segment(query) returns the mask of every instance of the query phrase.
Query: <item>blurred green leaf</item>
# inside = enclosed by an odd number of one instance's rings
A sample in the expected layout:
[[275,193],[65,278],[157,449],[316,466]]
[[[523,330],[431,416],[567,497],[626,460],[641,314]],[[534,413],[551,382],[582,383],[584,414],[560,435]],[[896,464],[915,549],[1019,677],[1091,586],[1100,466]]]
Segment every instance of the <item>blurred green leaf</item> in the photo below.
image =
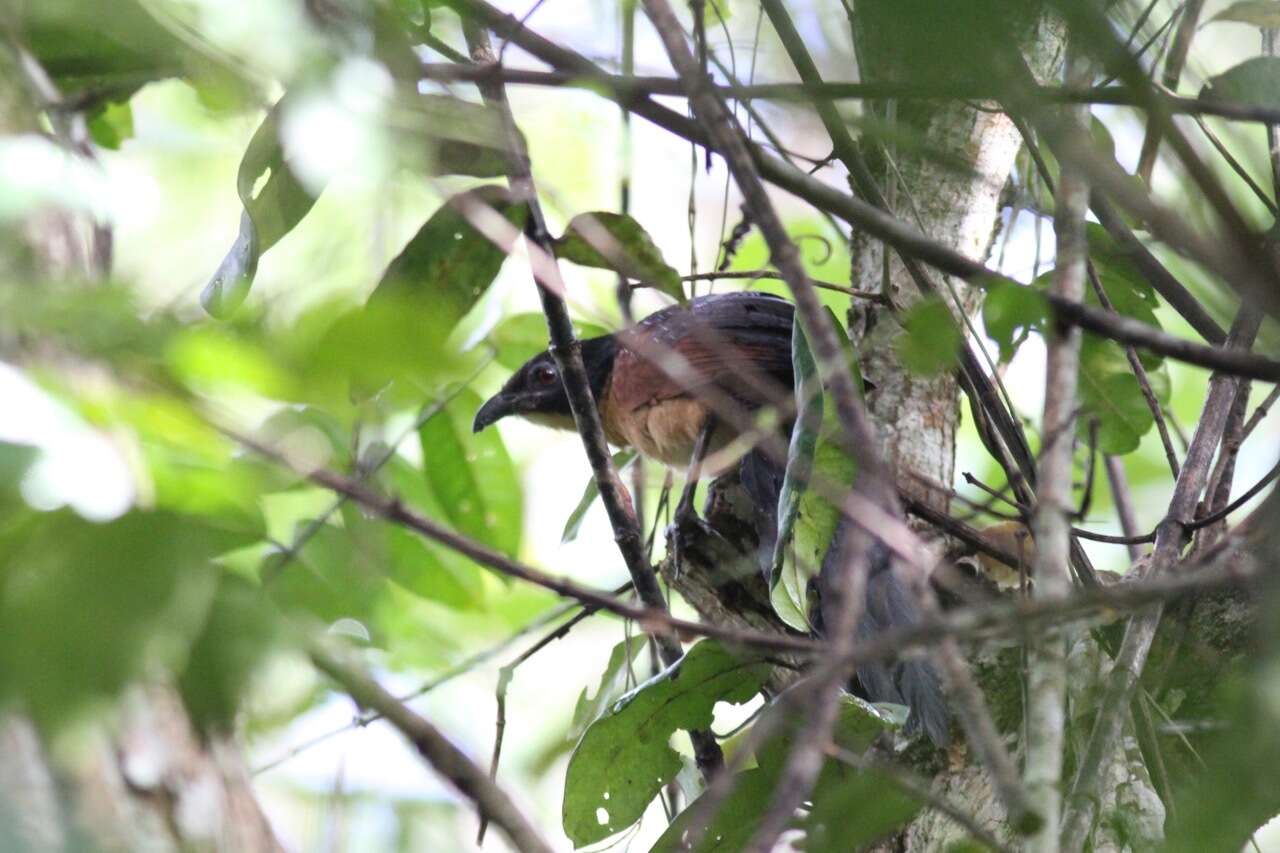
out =
[[119,102],[109,101],[102,105],[88,116],[87,126],[92,139],[98,146],[111,150],[118,150],[124,141],[132,137],[134,132],[133,113],[129,100]]
[[1280,57],[1262,56],[1249,59],[1208,80],[1200,92],[1200,97],[1207,100],[1247,104],[1276,108],[1280,107]]
[[237,178],[237,191],[244,209],[242,214],[237,238],[201,294],[201,302],[206,311],[214,317],[225,318],[238,308],[248,293],[257,270],[259,258],[295,226],[312,208],[316,197],[299,180],[289,166],[279,136],[281,118],[291,100],[287,93],[270,109],[250,140],[241,161]]
[[998,345],[1000,362],[1004,363],[1012,359],[1018,348],[1032,330],[1042,330],[1047,319],[1048,303],[1036,288],[1021,285],[1008,281],[995,281],[987,288],[982,307],[983,322],[987,333]]
[[208,65],[207,59],[158,21],[136,0],[111,0],[110,7],[101,14],[87,14],[79,0],[42,0],[18,6],[18,21],[24,42],[65,95],[91,90],[131,91],[147,81],[184,73],[192,68]]
[[[380,523],[382,534],[386,537],[389,551],[388,565],[391,578],[405,589],[424,599],[437,602],[458,610],[477,609],[485,603],[485,569],[453,550],[427,540],[423,537],[399,525]],[[408,506],[429,517],[447,522],[449,518],[447,511],[422,474],[401,457],[395,457],[385,466],[381,479],[387,489]]]
[[213,728],[225,732],[233,728],[240,701],[253,675],[277,639],[279,616],[269,605],[260,588],[235,575],[225,574],[220,578],[216,593],[200,633],[194,643],[178,679],[178,687],[194,724],[201,729]]
[[713,707],[719,700],[740,704],[755,696],[768,675],[768,664],[739,660],[712,641],[704,640],[691,647],[682,660],[619,700],[609,711],[588,728],[569,761],[563,805],[563,827],[576,848],[602,840],[636,822],[659,790],[680,770],[681,760],[667,742],[677,729],[703,728],[711,724]]
[[1220,21],[1244,23],[1263,28],[1280,28],[1280,2],[1276,0],[1239,0],[1209,19],[1206,24]]
[[961,330],[946,304],[939,299],[930,297],[922,300],[910,307],[901,320],[905,331],[897,341],[898,353],[904,364],[914,373],[929,376],[937,375],[955,367],[963,338]]
[[472,418],[483,402],[473,391],[462,392],[419,429],[419,438],[422,449],[424,475],[451,525],[459,532],[511,556],[518,554],[523,518],[523,493],[518,475],[498,431],[490,430],[474,433],[471,426]]
[[316,528],[288,562],[280,561],[279,555],[269,555],[264,563],[263,583],[274,601],[286,610],[305,611],[327,623],[343,619],[355,619],[369,628],[377,605],[384,592],[389,568],[385,559],[385,550],[373,536],[357,536],[360,517],[357,512],[350,527],[327,523]]
[[[594,477],[589,477],[581,498],[566,520],[562,533],[561,544],[567,543],[576,539],[586,514],[599,495],[597,483]],[[616,453],[612,456],[615,469],[620,472],[637,457],[634,450],[623,450]]]
[[[389,266],[369,301],[370,308],[388,301],[396,303],[398,310],[416,310],[421,316],[430,316],[436,329],[450,330],[478,301],[495,279],[507,255],[523,228],[528,209],[526,204],[514,202],[506,189],[495,185],[487,185],[452,196],[419,230]],[[492,220],[499,229],[505,222],[507,229],[496,242],[471,224],[472,218]]]
[[128,682],[143,675],[146,664],[178,663],[198,632],[215,593],[218,574],[209,563],[216,555],[252,541],[243,534],[214,526],[197,517],[165,512],[135,511],[107,524],[90,523],[68,511],[27,515],[22,522],[8,525],[0,535],[0,620],[8,628],[0,634],[0,692],[23,702],[43,724],[56,726],[76,718],[90,701],[110,698]]
[[[513,371],[519,368],[529,359],[547,350],[549,340],[545,317],[542,313],[529,312],[508,316],[489,333],[488,340],[496,350],[496,360],[503,366]],[[579,340],[607,335],[607,329],[592,323],[574,321],[574,328]]]
[[567,225],[564,235],[554,242],[558,258],[586,266],[612,270],[624,276],[653,286],[682,303],[686,299],[679,273],[666,262],[660,250],[649,235],[637,221],[628,215],[604,211],[577,214]]

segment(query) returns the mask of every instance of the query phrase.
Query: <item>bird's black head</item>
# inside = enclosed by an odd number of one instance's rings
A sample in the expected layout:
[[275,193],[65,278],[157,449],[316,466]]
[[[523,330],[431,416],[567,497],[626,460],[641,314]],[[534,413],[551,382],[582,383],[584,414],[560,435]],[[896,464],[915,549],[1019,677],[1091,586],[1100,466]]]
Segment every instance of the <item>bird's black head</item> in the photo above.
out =
[[[472,428],[476,433],[508,415],[518,415],[540,424],[569,429],[574,428],[569,401],[556,362],[549,352],[544,351],[521,366],[495,395],[486,402],[477,413]],[[583,340],[581,346],[584,364],[593,394],[598,401],[603,392],[611,372],[617,344],[613,335]]]

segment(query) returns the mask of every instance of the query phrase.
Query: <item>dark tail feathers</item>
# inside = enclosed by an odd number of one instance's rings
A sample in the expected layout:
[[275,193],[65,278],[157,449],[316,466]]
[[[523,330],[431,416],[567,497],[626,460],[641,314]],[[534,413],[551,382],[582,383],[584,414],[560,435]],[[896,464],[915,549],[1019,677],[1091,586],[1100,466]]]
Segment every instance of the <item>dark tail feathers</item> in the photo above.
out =
[[[860,666],[856,674],[863,693],[871,702],[885,702],[907,705],[910,709],[906,727],[907,734],[915,734],[923,730],[935,745],[945,748],[950,738],[950,717],[937,673],[927,661],[913,659],[888,663],[871,663]],[[873,545],[863,614],[856,631],[860,642],[874,637],[891,628],[919,622],[918,606],[893,572],[888,551],[878,539]],[[777,507],[784,471],[757,449],[744,456],[739,469],[741,482],[753,505],[755,527],[759,543],[758,552],[759,564],[768,581],[777,531]],[[828,556],[836,554],[849,522],[843,521],[838,525]],[[820,631],[824,613],[819,612],[815,621]]]

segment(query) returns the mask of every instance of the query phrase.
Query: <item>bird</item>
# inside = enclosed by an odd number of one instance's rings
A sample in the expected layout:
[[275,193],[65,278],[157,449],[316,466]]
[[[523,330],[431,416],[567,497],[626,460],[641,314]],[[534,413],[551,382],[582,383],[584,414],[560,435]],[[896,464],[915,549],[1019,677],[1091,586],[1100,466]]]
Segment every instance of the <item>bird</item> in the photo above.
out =
[[[625,330],[580,341],[584,366],[606,439],[616,447],[632,448],[648,458],[674,468],[688,468],[691,476],[676,510],[677,525],[687,520],[705,527],[692,505],[695,475],[715,476],[735,469],[753,506],[760,543],[760,566],[768,579],[777,524],[777,505],[785,472],[785,460],[756,443],[744,447],[736,441],[763,408],[772,407],[781,415],[775,419],[779,439],[789,438],[795,409],[792,346],[794,307],[787,299],[753,290],[704,295],[658,310]],[[908,705],[907,734],[924,731],[937,746],[949,742],[950,718],[937,674],[926,660],[860,664],[856,672],[860,693],[871,701]],[[472,426],[476,433],[507,417],[516,416],[539,425],[568,430],[576,428],[557,362],[547,350],[527,360],[477,412]],[[872,549],[863,613],[857,631],[860,640],[919,620],[918,606],[892,570],[889,550],[879,542]],[[835,571],[830,565],[849,522],[841,520],[817,580],[819,611],[812,615],[816,630],[821,633],[823,590]]]

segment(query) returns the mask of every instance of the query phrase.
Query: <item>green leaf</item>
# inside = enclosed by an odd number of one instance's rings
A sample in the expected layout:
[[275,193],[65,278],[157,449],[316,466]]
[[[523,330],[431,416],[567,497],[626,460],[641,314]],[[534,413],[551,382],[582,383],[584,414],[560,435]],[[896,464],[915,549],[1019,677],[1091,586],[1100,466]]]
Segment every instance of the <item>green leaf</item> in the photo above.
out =
[[[599,494],[595,477],[590,477],[585,487],[581,498],[566,520],[562,535],[561,543],[565,544],[576,539],[580,531],[581,525],[587,512],[594,503]],[[636,452],[632,450],[622,450],[614,454],[612,458],[616,470],[620,471],[636,458]]]
[[316,196],[301,183],[289,166],[279,138],[280,121],[291,100],[287,93],[269,111],[253,135],[242,157],[237,178],[237,190],[243,209],[237,238],[201,294],[201,304],[210,315],[221,318],[229,317],[246,297],[254,279],[260,257],[301,221],[314,205]]
[[152,664],[178,664],[200,627],[216,590],[218,573],[210,563],[215,556],[252,541],[242,534],[216,527],[197,517],[165,512],[135,511],[107,524],[90,523],[67,511],[30,515],[0,532],[0,621],[10,629],[0,633],[0,694],[20,701],[43,723],[54,726],[76,719],[91,701],[109,699]]
[[[456,610],[473,610],[485,604],[485,569],[453,550],[427,540],[420,535],[398,525],[380,524],[370,518],[365,525],[376,525],[386,539],[388,574],[399,586],[422,598],[440,603]],[[448,521],[447,512],[421,472],[401,457],[395,457],[384,467],[381,480],[386,488],[409,507],[426,516],[443,521]]]
[[1018,285],[1012,282],[1002,280],[992,283],[987,289],[983,303],[983,321],[987,334],[997,343],[999,350],[999,360],[1003,363],[1011,360],[1018,348],[1032,330],[1042,330],[1047,320],[1048,303],[1036,288]]
[[[808,615],[811,611],[810,582],[818,573],[834,536],[841,512],[824,494],[845,489],[853,483],[856,466],[841,447],[845,428],[838,415],[828,387],[817,382],[815,361],[808,345],[807,336],[797,323],[792,336],[797,392],[802,408],[794,428],[783,485],[779,500],[779,533],[773,559],[771,600],[779,617],[797,630],[810,631]],[[842,328],[832,314],[830,318],[839,336],[856,386],[862,385],[853,348]],[[815,480],[823,484],[822,494],[808,486]]]
[[[343,619],[354,619],[368,626],[385,590],[388,569],[383,550],[375,536],[356,536],[354,530],[340,528],[334,523],[325,523],[314,531],[292,559],[282,563],[279,555],[268,555],[263,566],[263,583],[274,601],[283,608],[307,612],[328,623]],[[352,520],[352,528],[357,528],[361,520],[357,512],[353,517],[344,511],[342,520]]]
[[[548,333],[545,316],[541,313],[529,312],[509,316],[500,322],[488,335],[488,341],[495,349],[498,363],[511,370],[518,370],[527,360],[548,349]],[[603,336],[608,333],[606,329],[593,323],[575,321],[573,325],[579,340]]]
[[637,635],[618,643],[611,653],[594,695],[589,692],[589,688],[584,687],[575,706],[573,717],[569,727],[568,738],[575,742],[580,739],[588,727],[603,715],[621,697],[633,683],[635,668],[646,646],[648,638],[644,635]]
[[178,678],[178,688],[197,728],[230,731],[233,727],[241,698],[254,674],[277,638],[279,617],[266,601],[260,588],[237,576],[228,574],[222,576],[201,632],[192,646],[186,664]]
[[962,333],[946,304],[936,298],[927,298],[916,303],[905,314],[902,321],[905,333],[897,339],[898,353],[904,364],[914,373],[929,376],[933,376],[954,368],[957,363],[959,350],[963,340]]
[[[472,308],[493,282],[524,224],[528,209],[526,203],[515,203],[506,189],[491,184],[452,196],[419,230],[389,266],[369,301],[370,307],[387,300],[397,303],[401,308],[432,316],[438,328],[451,329]],[[506,219],[511,227],[500,246],[472,226],[466,214],[482,215],[493,212]]]
[[790,441],[784,477],[779,495],[777,539],[772,559],[770,576],[771,596],[776,613],[790,626],[801,631],[810,631],[808,581],[816,570],[814,566],[797,566],[792,545],[792,537],[802,497],[808,485],[824,414],[824,403],[821,379],[798,314],[793,321],[792,354],[795,394],[798,410]]
[[755,696],[767,677],[768,664],[737,659],[717,644],[706,640],[694,645],[680,661],[623,698],[587,729],[574,751],[567,770],[563,808],[563,829],[577,848],[604,839],[638,821],[650,801],[681,768],[680,756],[667,743],[676,730],[703,728],[711,724],[714,705],[720,700],[740,704]]
[[667,263],[653,240],[638,222],[628,215],[603,211],[580,214],[571,220],[563,236],[556,241],[556,253],[559,258],[586,266],[613,270],[624,276],[653,286],[681,302],[685,300],[684,290],[678,272]]
[[[1080,360],[1078,434],[1087,438],[1092,422],[1098,422],[1098,451],[1115,455],[1128,454],[1138,447],[1141,439],[1154,425],[1154,418],[1122,345],[1087,332],[1083,336]],[[1086,231],[1091,261],[1108,300],[1117,313],[1160,328],[1156,313],[1159,298],[1126,253],[1115,244],[1103,228],[1095,223],[1088,223]],[[1161,356],[1139,349],[1138,354],[1158,401],[1167,403],[1171,390],[1168,375]],[[1085,303],[1095,307],[1102,307],[1092,284],[1086,284]],[[1038,290],[1048,289],[1053,275],[1052,271],[1038,278],[1031,286]],[[1011,288],[1005,287],[992,291],[1004,299]],[[1029,309],[1021,319],[1031,319]],[[1041,332],[1046,321],[1042,318],[1039,322]]]
[[124,141],[132,137],[134,133],[133,114],[129,100],[106,102],[90,115],[87,122],[88,130],[94,143],[103,148],[111,150],[118,150]]
[[1280,0],[1240,0],[1209,19],[1206,24],[1222,21],[1244,23],[1261,28],[1280,29]]
[[[1082,346],[1080,359],[1078,432],[1083,436],[1088,436],[1090,422],[1098,422],[1098,451],[1108,454],[1123,455],[1137,449],[1141,439],[1154,425],[1154,417],[1123,349],[1116,343],[1086,336]],[[1161,366],[1146,371],[1157,400],[1168,402],[1171,389],[1167,369]]]
[[419,429],[419,437],[422,449],[424,474],[449,523],[459,532],[511,556],[516,555],[519,549],[523,512],[521,483],[499,432],[492,430],[474,433],[470,421],[483,401],[472,391],[462,392]]
[[1249,59],[1208,80],[1201,91],[1200,97],[1207,100],[1280,108],[1280,57],[1262,56]]

